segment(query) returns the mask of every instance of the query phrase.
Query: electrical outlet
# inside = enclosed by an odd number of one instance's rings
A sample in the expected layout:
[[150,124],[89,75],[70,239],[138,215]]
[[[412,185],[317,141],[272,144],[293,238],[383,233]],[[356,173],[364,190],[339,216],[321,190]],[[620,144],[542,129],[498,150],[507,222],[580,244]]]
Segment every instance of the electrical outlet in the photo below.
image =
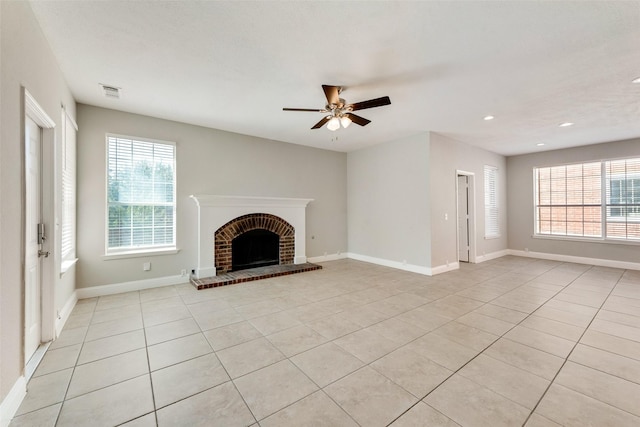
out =
[[143,264],[143,271],[150,271],[151,269],[151,264],[150,262],[146,262],[144,263]]
[[181,271],[181,275],[182,277],[186,276],[186,269],[182,269]]

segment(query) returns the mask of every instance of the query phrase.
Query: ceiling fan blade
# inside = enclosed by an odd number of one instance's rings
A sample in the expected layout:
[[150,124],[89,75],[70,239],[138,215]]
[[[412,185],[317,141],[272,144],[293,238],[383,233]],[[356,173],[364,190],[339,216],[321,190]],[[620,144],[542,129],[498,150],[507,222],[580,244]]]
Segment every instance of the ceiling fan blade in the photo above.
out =
[[325,94],[328,104],[330,105],[332,104],[337,105],[340,103],[339,94],[339,90],[340,88],[336,86],[326,85],[322,85],[323,90]]
[[361,126],[365,126],[372,121],[357,115],[350,113],[348,113],[344,115],[347,116],[353,122]]
[[311,129],[316,129],[320,128],[331,119],[330,118],[329,116],[326,116],[313,126]]
[[352,111],[354,111],[382,106],[389,105],[391,104],[390,98],[387,96],[383,97],[355,103],[350,105]]
[[326,112],[326,110],[322,109],[313,109],[295,108],[283,108],[283,111],[293,111],[312,112]]

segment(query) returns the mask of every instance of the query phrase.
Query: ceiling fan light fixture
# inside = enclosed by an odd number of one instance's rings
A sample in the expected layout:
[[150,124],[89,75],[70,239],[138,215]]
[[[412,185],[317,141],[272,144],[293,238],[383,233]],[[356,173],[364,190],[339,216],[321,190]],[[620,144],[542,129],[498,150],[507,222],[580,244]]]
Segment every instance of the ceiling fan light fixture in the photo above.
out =
[[358,115],[351,113],[355,111],[390,105],[391,102],[388,96],[368,100],[349,104],[339,96],[343,89],[341,86],[323,85],[322,86],[327,102],[323,109],[293,108],[283,108],[284,111],[315,112],[325,113],[325,116],[310,129],[320,129],[326,124],[329,131],[337,131],[340,127],[347,128],[353,122],[360,126],[367,126],[371,121]]
[[340,128],[340,120],[336,117],[332,117],[327,124],[327,128],[331,131],[335,131]]

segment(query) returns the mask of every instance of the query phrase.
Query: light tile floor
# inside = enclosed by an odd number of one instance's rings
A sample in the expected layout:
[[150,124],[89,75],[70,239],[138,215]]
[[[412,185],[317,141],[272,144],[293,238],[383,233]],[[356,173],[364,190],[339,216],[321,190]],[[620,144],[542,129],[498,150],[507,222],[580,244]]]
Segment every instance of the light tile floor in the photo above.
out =
[[640,426],[640,272],[507,256],[477,265],[463,264],[459,271],[428,277],[350,260],[323,263],[324,270],[199,291],[187,284],[78,301],[59,339],[50,347],[28,386],[28,394],[10,426],[245,426],[457,426]]

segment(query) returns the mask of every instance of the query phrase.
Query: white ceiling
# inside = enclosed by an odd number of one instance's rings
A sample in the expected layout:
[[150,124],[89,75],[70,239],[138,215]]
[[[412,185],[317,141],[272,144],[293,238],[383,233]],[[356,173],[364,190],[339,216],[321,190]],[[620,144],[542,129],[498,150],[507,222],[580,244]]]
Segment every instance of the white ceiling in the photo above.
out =
[[[321,1],[30,1],[77,102],[278,140],[345,152],[431,130],[504,155],[508,155],[640,137],[640,85],[630,82],[640,76],[640,1],[553,1],[549,2],[427,1],[421,2]],[[358,112],[373,122],[364,128],[355,125],[336,131],[309,128],[323,117],[320,113],[282,111],[282,107],[323,108],[326,102],[320,84],[344,85],[343,97],[350,103],[388,95],[393,105]],[[122,99],[105,99],[98,83],[122,87]],[[573,127],[559,128],[561,122],[575,122]],[[488,114],[496,116],[494,121],[482,120]]]

